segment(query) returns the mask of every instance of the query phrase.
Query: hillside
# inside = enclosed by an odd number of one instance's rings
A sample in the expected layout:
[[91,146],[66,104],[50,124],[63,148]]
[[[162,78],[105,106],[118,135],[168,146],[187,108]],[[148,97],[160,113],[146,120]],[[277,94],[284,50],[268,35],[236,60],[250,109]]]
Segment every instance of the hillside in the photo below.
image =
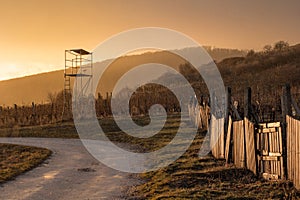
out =
[[62,69],[58,71],[56,71],[29,76],[4,81],[0,81],[0,94],[1,96],[0,101],[0,105],[11,105],[15,103],[19,105],[29,105],[33,101],[37,103],[41,103],[47,101],[47,97],[48,93],[54,93],[62,90],[63,86],[63,80],[64,78]]
[[300,44],[280,50],[275,50],[264,52],[266,51],[249,53],[246,57],[238,57],[225,59],[217,64],[223,78],[225,85],[232,87],[234,94],[242,94],[245,87],[251,87],[254,97],[263,101],[277,100],[281,92],[281,87],[288,82],[292,87],[292,91],[295,95],[299,95],[300,91]]
[[[47,102],[49,93],[57,93],[63,90],[64,81],[63,74],[63,70],[56,71],[18,78],[4,81],[0,81],[0,105],[4,105],[9,106],[13,104],[24,105],[28,105],[32,102],[40,103]],[[107,71],[103,79],[101,79],[98,85],[98,92],[104,93],[107,92],[111,92],[114,84],[122,74],[137,65],[155,61],[159,63],[163,63],[167,65],[175,67],[175,68],[184,63],[184,61],[167,52],[162,51],[162,52],[147,53],[140,55],[134,55],[122,57],[116,60]],[[234,49],[228,49],[205,47],[214,60],[219,61],[225,58],[236,56],[244,56],[247,52]],[[111,61],[109,60],[94,64],[94,68],[100,67]],[[187,51],[192,53],[194,48],[188,48],[177,51]],[[135,80],[127,80],[128,84],[134,84]],[[136,74],[136,78],[142,78]],[[156,74],[158,78],[162,74]]]
[[[300,106],[300,44],[297,45],[290,46],[280,50],[276,49],[258,52],[250,51],[245,57],[233,57],[224,59],[216,64],[221,74],[225,86],[231,87],[232,91],[233,100],[236,100],[243,104],[244,91],[246,87],[252,87],[252,99],[253,103],[273,107],[276,109],[280,108],[280,97],[282,93],[282,86],[288,83],[292,86],[291,91],[294,98]],[[185,75],[193,86],[198,97],[202,95],[208,96],[208,90],[205,83],[199,73],[187,63],[179,67],[180,72]],[[177,86],[181,85],[182,91],[187,90],[183,88],[190,86],[184,83],[180,83],[177,75],[166,74],[159,78],[165,82],[176,84]],[[209,69],[210,65],[209,64],[205,67]]]

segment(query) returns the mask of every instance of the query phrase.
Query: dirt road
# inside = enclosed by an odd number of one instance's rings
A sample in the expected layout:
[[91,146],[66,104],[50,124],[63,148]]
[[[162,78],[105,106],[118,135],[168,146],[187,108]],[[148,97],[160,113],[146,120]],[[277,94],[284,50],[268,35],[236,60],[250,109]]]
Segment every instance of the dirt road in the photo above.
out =
[[116,199],[124,199],[123,195],[127,188],[137,183],[137,179],[129,178],[130,174],[117,171],[109,168],[95,160],[85,149],[79,139],[61,139],[39,138],[0,138],[0,143],[10,143],[34,146],[47,148],[53,151],[53,156],[40,166],[24,174],[19,176],[14,180],[5,183],[0,186],[0,199],[13,200],[26,200],[57,199],[69,200]]

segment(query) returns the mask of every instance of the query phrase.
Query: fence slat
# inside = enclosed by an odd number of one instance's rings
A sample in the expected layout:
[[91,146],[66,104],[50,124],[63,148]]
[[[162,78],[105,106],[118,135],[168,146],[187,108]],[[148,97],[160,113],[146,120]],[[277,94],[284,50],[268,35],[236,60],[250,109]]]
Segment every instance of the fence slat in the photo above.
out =
[[293,118],[287,115],[286,117],[287,125],[287,148],[288,174],[288,179],[292,180],[294,184],[297,189],[300,189],[300,144],[299,139],[300,141],[300,121]]
[[254,130],[254,124],[251,122],[250,122],[246,117],[244,121],[245,125],[245,129],[246,147],[246,154],[247,164],[247,168],[255,174],[257,174],[256,157],[255,138],[254,140],[255,135]]
[[231,132],[232,126],[232,119],[230,115],[229,114],[228,127],[226,142],[225,153],[225,158],[228,163],[229,159],[229,155],[230,149],[231,140],[232,136],[231,137],[232,130]]
[[225,151],[224,144],[225,146],[224,125],[224,118],[216,119],[215,116],[212,115],[211,124],[211,131],[210,129],[211,136],[211,140],[210,138],[212,152],[213,156],[218,159],[224,159],[225,157]]
[[244,136],[244,122],[245,121],[241,120],[233,123],[233,136],[234,142],[233,140],[234,146],[234,163],[237,168],[244,168],[245,166],[245,148],[244,141],[245,143]]

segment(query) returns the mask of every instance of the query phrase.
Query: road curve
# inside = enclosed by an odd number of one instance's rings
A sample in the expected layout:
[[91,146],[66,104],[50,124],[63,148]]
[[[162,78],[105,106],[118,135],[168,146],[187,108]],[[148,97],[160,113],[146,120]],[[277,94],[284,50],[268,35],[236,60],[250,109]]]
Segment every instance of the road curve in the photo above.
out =
[[42,147],[52,150],[53,154],[48,160],[38,167],[17,177],[16,179],[0,185],[0,199],[13,200],[33,200],[50,199],[75,200],[124,199],[123,193],[132,185],[137,184],[137,179],[131,178],[131,174],[120,172],[107,167],[93,158],[86,150],[79,139],[36,138],[0,138],[0,143],[9,143],[33,146]]

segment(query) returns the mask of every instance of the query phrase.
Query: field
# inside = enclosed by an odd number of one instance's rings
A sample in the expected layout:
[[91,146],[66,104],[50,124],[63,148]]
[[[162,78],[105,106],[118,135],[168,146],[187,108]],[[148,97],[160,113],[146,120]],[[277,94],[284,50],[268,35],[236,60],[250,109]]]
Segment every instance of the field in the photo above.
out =
[[[210,154],[204,158],[199,158],[197,154],[202,143],[206,133],[202,131],[198,131],[195,139],[190,147],[177,161],[170,165],[157,171],[140,174],[136,177],[143,183],[130,189],[127,194],[127,199],[259,199],[271,199],[300,198],[300,194],[292,186],[289,182],[270,182],[262,180],[249,171],[244,169],[237,169],[231,165],[226,165],[224,161],[214,159]],[[122,133],[118,128],[111,118],[99,120],[101,125],[109,138],[116,143],[123,143],[130,144],[131,150],[135,152],[147,152],[157,150],[170,142],[177,132],[180,120],[179,116],[171,114],[168,118],[163,129],[155,136],[145,139],[134,139],[130,136]],[[42,127],[38,127],[22,128],[17,131],[18,135],[7,132],[4,135],[4,130],[0,131],[1,136],[62,137],[76,138],[78,136],[72,123],[65,123],[58,125],[55,129],[55,125],[49,125]],[[146,117],[133,119],[138,125],[146,125],[151,121]],[[189,134],[189,129],[185,129],[185,134]],[[189,123],[186,119],[185,123]]]
[[0,144],[0,184],[6,181],[10,180],[18,175],[27,171],[37,166],[41,163],[51,155],[51,151],[46,149],[33,147],[16,145],[8,144]]

